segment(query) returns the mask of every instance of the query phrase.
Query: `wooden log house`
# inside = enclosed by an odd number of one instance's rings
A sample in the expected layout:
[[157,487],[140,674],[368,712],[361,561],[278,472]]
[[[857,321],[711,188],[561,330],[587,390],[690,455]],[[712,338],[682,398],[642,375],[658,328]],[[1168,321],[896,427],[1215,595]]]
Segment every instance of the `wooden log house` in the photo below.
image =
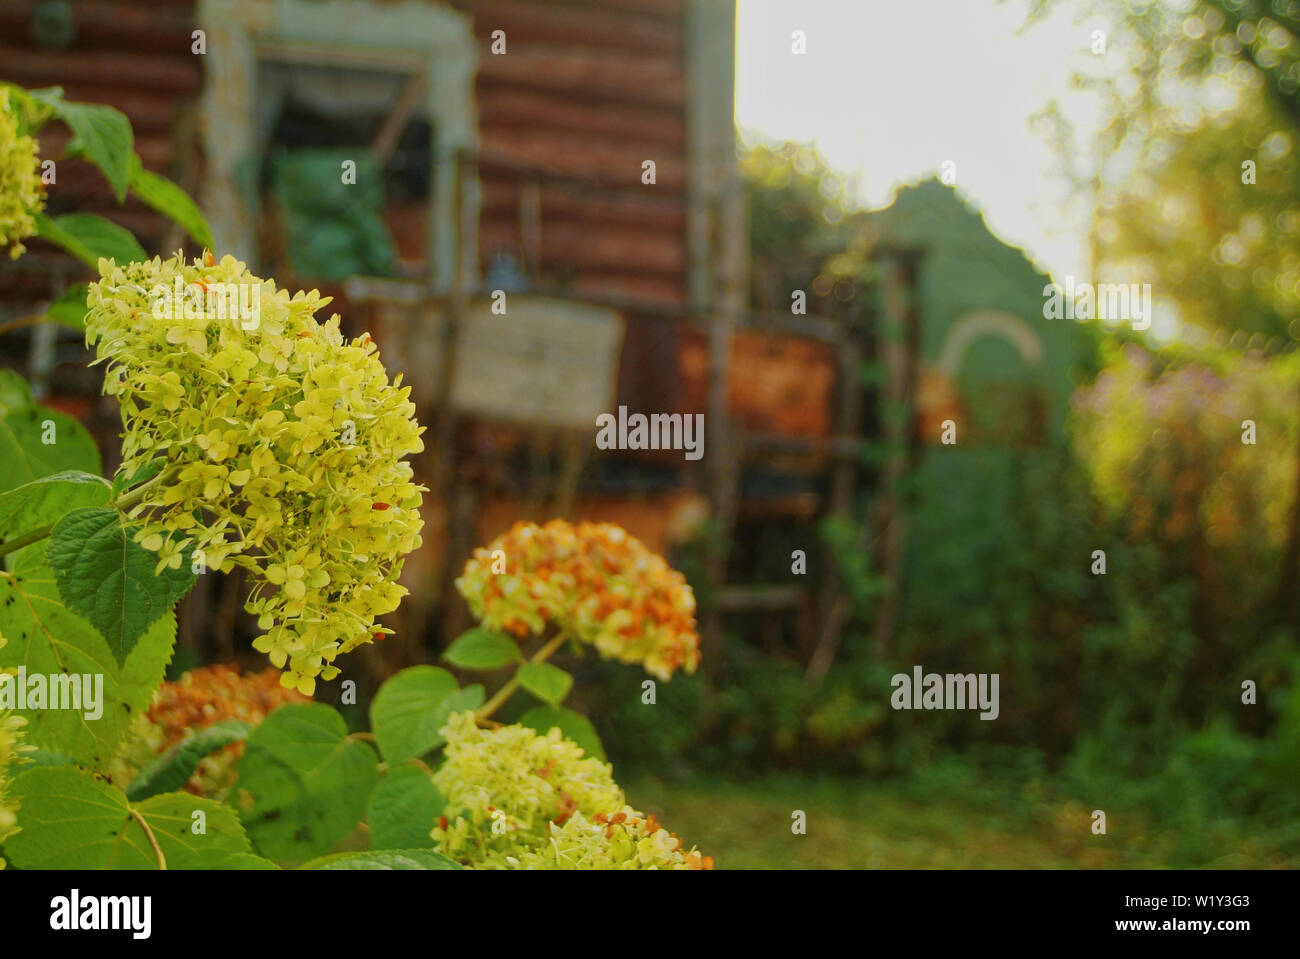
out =
[[[426,548],[406,568],[412,597],[400,614],[398,663],[423,660],[466,620],[449,582],[470,551],[518,520],[560,515],[618,522],[665,554],[707,528],[705,642],[718,643],[729,616],[741,631],[762,623],[762,643],[795,647],[806,660],[835,628],[834,579],[824,563],[796,577],[784,563],[754,562],[770,528],[784,528],[817,557],[817,520],[852,504],[862,412],[857,331],[841,319],[751,310],[746,213],[735,164],[733,0],[40,0],[0,3],[0,78],[30,87],[62,85],[68,98],[111,104],[131,118],[142,163],[195,193],[209,214],[219,246],[280,283],[328,291],[351,332],[371,329],[391,370],[403,369],[430,427],[416,472],[426,484]],[[365,248],[385,269],[344,270],[316,249],[338,222],[294,193],[294,161],[313,150],[350,151],[383,181],[372,215],[392,242]],[[116,418],[74,333],[42,326],[0,338],[0,360],[32,377],[46,402],[78,414],[101,435],[111,470]],[[706,454],[695,464],[676,451],[597,451],[593,411],[619,408],[706,416]],[[68,162],[48,195],[51,212],[96,211],[133,230],[151,253],[194,248],[177,229],[133,200],[119,207],[93,168]],[[0,267],[0,322],[38,311],[86,271],[53,248],[36,240],[21,261]],[[216,657],[241,648],[237,592],[215,585],[193,593],[181,636]],[[41,138],[43,155],[59,155],[67,133],[53,126]],[[510,302],[504,316],[491,311],[498,291]]]

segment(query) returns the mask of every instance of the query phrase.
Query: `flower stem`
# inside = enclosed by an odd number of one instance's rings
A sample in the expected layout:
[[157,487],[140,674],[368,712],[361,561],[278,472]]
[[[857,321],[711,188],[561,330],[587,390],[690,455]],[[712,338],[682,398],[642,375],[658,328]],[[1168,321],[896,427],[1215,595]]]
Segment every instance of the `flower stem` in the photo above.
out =
[[[125,493],[106,505],[111,508],[123,511],[137,504],[149,490],[174,474],[174,468],[163,471],[148,481]],[[55,521],[22,534],[0,543],[0,557],[16,551],[41,540],[49,536],[57,522]]]
[[[500,706],[504,704],[519,687],[518,670],[515,674],[496,694],[475,713],[475,720],[481,723],[493,714]],[[561,632],[544,645],[530,658],[529,663],[539,663],[543,662],[556,652],[563,644],[567,637]]]
[[136,820],[143,830],[154,852],[159,870],[163,871],[167,870],[166,859],[152,830],[142,814],[133,807],[130,811],[130,816]]

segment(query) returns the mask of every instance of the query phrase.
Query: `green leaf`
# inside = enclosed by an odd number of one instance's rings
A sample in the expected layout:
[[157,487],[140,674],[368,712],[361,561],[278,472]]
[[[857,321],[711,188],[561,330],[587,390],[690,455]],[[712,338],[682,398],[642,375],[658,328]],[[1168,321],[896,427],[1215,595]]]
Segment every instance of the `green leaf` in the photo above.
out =
[[381,754],[391,764],[425,754],[442,742],[438,731],[444,725],[450,708],[448,701],[458,690],[456,679],[445,670],[433,666],[421,665],[402,670],[385,681],[380,687],[370,707],[371,727]]
[[281,869],[277,864],[269,860],[251,853],[234,853],[229,855],[216,858],[206,868],[217,870],[237,870],[241,871],[250,870],[268,871]]
[[126,789],[126,797],[133,801],[170,791],[181,789],[190,778],[203,758],[226,745],[245,739],[252,728],[250,724],[236,720],[224,720],[195,732],[173,747],[138,774]]
[[112,259],[119,265],[146,260],[148,255],[130,231],[98,215],[82,213],[66,214],[52,218],[42,213],[35,216],[38,235],[63,249],[97,271],[100,257]]
[[0,632],[9,642],[0,648],[0,668],[25,666],[28,675],[102,676],[101,716],[88,719],[84,713],[96,710],[29,708],[19,712],[28,719],[24,739],[33,745],[75,757],[81,764],[99,771],[107,771],[123,736],[140,711],[148,706],[171,657],[176,631],[175,615],[168,611],[152,625],[122,664],[117,663],[104,638],[86,620],[67,608],[58,590],[53,570],[45,563],[42,549],[20,551],[12,573],[0,571]]
[[57,323],[80,332],[84,332],[87,309],[88,284],[73,284],[66,289],[62,295],[47,308],[46,316]]
[[589,755],[602,760],[606,758],[602,745],[594,727],[587,718],[567,708],[551,706],[539,706],[526,712],[518,721],[523,725],[545,735],[551,728],[558,728],[563,736],[578,745]]
[[378,757],[366,742],[348,739],[346,723],[338,712],[320,703],[284,705],[270,714],[250,735],[239,768],[238,790],[249,795],[243,811],[243,822],[258,851],[277,862],[296,862],[324,854],[349,834],[362,818],[368,797],[378,778]]
[[139,155],[133,153],[130,162],[130,191],[151,207],[180,224],[195,241],[210,251],[215,245],[210,228],[199,206],[188,194],[172,181],[144,169]]
[[72,758],[60,753],[44,749],[34,748],[24,754],[25,761],[35,766],[75,766],[76,762]]
[[54,89],[31,92],[32,99],[45,105],[70,128],[74,138],[69,145],[69,152],[84,156],[98,167],[113,188],[119,205],[124,201],[129,182],[130,164],[134,145],[132,128],[126,116],[116,109],[105,105],[68,102],[62,99],[62,90]]
[[58,521],[50,535],[46,556],[58,579],[59,592],[71,609],[88,619],[105,638],[116,660],[122,664],[145,631],[175,604],[192,587],[196,578],[187,562],[155,575],[157,556],[137,544],[116,510],[100,506],[75,510]]
[[444,806],[444,799],[434,785],[428,772],[416,765],[406,765],[391,770],[380,782],[371,796],[366,817],[373,849],[414,849],[434,846],[431,833]]
[[573,684],[573,677],[565,671],[549,663],[541,663],[527,662],[520,666],[516,675],[522,687],[551,705],[558,706],[567,695]]
[[52,523],[63,515],[75,509],[98,506],[108,501],[111,490],[110,483],[101,477],[73,470],[53,474],[0,493],[0,540]]
[[74,470],[94,474],[101,472],[99,450],[91,436],[80,423],[68,415],[31,403],[29,393],[24,404],[18,388],[27,389],[19,377],[0,379],[0,464],[0,491],[6,491],[37,479],[61,472]]
[[30,410],[34,405],[30,387],[22,376],[10,369],[0,369],[0,416],[6,416],[13,412]]
[[353,853],[340,853],[322,857],[303,864],[301,868],[315,870],[450,870],[462,868],[459,864],[429,849],[408,849],[404,850],[388,850]]
[[501,632],[477,626],[458,636],[443,654],[446,659],[455,665],[464,668],[485,670],[499,668],[522,660],[522,654],[513,639]]
[[483,703],[485,699],[485,691],[482,684],[471,684],[458,691],[450,697],[446,704],[447,708],[447,714],[477,710]]
[[16,775],[10,790],[21,806],[21,830],[6,840],[6,854],[18,868],[157,869],[158,857],[140,820],[144,821],[162,853],[168,870],[218,868],[252,852],[234,810],[211,800],[183,793],[162,794],[133,805],[122,792],[84,771],[70,767],[36,767]]

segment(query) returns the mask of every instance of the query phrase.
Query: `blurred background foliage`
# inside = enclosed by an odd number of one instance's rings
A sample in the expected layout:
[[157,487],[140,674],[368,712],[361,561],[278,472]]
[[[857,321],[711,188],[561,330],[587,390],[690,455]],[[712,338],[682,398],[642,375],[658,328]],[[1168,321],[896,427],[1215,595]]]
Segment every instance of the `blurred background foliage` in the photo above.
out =
[[[966,508],[945,516],[945,556],[930,557],[932,574],[912,579],[893,647],[882,657],[868,642],[877,613],[878,575],[851,531],[827,531],[855,612],[835,664],[820,682],[808,683],[802,663],[753,649],[739,634],[726,643],[714,678],[680,677],[671,684],[672,709],[644,708],[627,672],[599,666],[591,705],[614,762],[671,777],[756,776],[783,769],[859,782],[878,802],[842,795],[826,804],[841,818],[945,796],[985,797],[1048,843],[1037,864],[1278,865],[1300,863],[1300,359],[1300,170],[1294,153],[1300,129],[1300,4],[1278,0],[1211,0],[1179,3],[1102,0],[1077,9],[1107,16],[1124,67],[1077,78],[1104,98],[1110,120],[1096,147],[1095,169],[1074,184],[1091,198],[1093,282],[1147,283],[1180,325],[1166,341],[1096,321],[1076,323],[1081,338],[1064,438],[999,459]],[[750,186],[755,266],[816,262],[825,275],[871,278],[870,251],[843,180],[807,147],[750,143],[742,165]],[[965,712],[897,713],[888,707],[889,678],[915,664],[937,672],[999,672],[1003,713],[996,722],[973,722]],[[691,836],[707,844],[718,819],[747,815],[720,785],[677,795],[674,822],[707,806]],[[1080,853],[1089,810],[1106,809],[1130,848]],[[1017,864],[1017,853],[1004,850],[964,864]],[[1073,149],[1069,127],[1057,113],[1061,149]],[[1092,574],[1094,549],[1105,549],[1106,575]],[[1241,702],[1246,680],[1256,684],[1256,706]],[[1246,420],[1254,423],[1255,443],[1242,442]]]

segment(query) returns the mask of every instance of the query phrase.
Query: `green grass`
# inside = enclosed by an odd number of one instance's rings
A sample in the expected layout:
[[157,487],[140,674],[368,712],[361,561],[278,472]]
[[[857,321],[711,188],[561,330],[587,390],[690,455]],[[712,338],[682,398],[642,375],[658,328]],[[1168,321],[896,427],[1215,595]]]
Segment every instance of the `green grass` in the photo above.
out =
[[[829,779],[772,778],[743,783],[708,781],[666,782],[644,777],[633,781],[627,790],[632,804],[655,814],[687,844],[714,858],[716,868],[1158,868],[1171,864],[1253,868],[1289,865],[1285,860],[1231,834],[1210,838],[1211,850],[1196,863],[1170,861],[1180,837],[1151,830],[1139,816],[1109,812],[1107,836],[1092,835],[1090,811],[1074,802],[1050,802],[969,800],[953,795],[917,796],[915,787]],[[807,813],[806,835],[792,834],[793,810]]]

